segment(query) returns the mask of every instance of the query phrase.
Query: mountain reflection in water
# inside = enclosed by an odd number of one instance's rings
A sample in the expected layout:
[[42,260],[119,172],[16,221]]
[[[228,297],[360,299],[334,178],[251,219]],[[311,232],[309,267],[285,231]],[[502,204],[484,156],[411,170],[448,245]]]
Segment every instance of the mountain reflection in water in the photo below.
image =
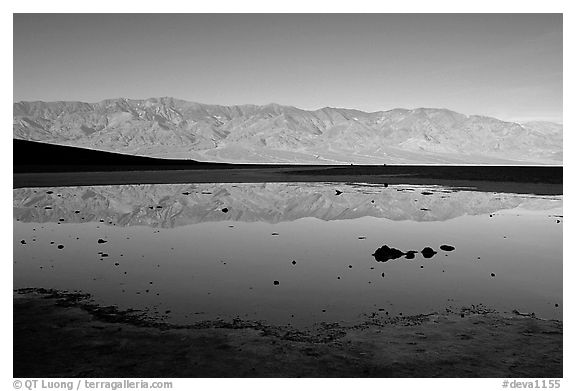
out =
[[535,312],[537,316],[562,319],[562,196],[537,196],[457,190],[435,186],[392,186],[342,183],[277,183],[257,184],[122,185],[49,188],[26,188],[13,190],[14,235],[14,288],[34,287],[86,292],[98,303],[143,311],[151,316],[177,323],[191,323],[204,320],[241,318],[304,326],[319,322],[357,322],[372,312],[409,315],[479,304],[502,311]]
[[[211,221],[232,221],[277,223],[312,217],[327,221],[352,219],[369,216],[399,221],[405,220],[420,221],[443,221],[466,215],[479,215],[519,207],[544,210],[559,207],[562,197],[541,197],[500,193],[490,193],[449,189],[437,187],[393,186],[358,184],[311,183],[304,185],[296,183],[260,184],[123,185],[50,188],[26,188],[13,190],[14,218],[24,222],[87,222],[103,220],[121,226],[132,226],[143,225],[155,227],[169,228]],[[336,195],[335,189],[342,193]]]

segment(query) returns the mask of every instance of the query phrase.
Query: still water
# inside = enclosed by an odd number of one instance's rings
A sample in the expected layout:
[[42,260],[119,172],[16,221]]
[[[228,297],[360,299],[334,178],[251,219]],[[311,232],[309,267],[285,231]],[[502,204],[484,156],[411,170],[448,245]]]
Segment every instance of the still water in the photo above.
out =
[[[181,324],[207,320],[238,318],[304,326],[319,322],[357,323],[373,312],[410,315],[480,304],[501,311],[535,312],[538,317],[562,319],[562,196],[543,196],[480,192],[435,186],[375,185],[352,183],[275,183],[257,184],[121,185],[15,189],[13,193],[14,227],[14,288],[37,287],[89,293],[97,303],[144,311],[150,317]],[[372,254],[384,245],[406,252],[417,251],[411,260],[404,256],[379,262]],[[420,251],[431,247],[437,253],[426,259]],[[454,247],[453,251],[441,250],[442,244]]]

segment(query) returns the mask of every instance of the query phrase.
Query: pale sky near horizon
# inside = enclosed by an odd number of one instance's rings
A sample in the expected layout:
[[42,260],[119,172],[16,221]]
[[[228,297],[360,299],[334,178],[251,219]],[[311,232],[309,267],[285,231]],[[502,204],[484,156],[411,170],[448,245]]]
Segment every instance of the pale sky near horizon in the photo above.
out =
[[190,14],[14,14],[14,101],[59,100],[94,102],[109,98],[124,97],[136,99],[169,96],[191,101],[226,105],[277,103],[315,110],[326,106],[352,108],[368,111],[423,107],[446,108],[467,114],[481,114],[514,121],[543,120],[562,122],[562,14]]

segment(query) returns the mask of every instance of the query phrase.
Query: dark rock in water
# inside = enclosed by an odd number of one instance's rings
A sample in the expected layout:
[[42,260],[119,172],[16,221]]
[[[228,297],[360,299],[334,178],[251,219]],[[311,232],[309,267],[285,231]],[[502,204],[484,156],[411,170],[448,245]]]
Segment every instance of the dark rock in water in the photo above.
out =
[[105,221],[102,219],[100,219],[99,222],[103,223]]
[[556,302],[555,307],[559,307],[559,303],[558,305]]
[[101,257],[107,257],[110,256],[106,253],[101,253]]
[[293,265],[296,265],[296,261],[294,259],[292,262]]
[[352,268],[352,265],[347,266],[350,268]]
[[556,223],[560,223],[560,220],[556,220]]
[[408,259],[414,259],[415,257],[415,255],[417,252],[418,251],[410,250],[405,253],[405,258]]
[[159,205],[160,206],[156,206],[157,209],[161,209],[163,207]]
[[363,240],[367,238],[365,236],[361,236],[357,238],[359,239],[357,240]]
[[420,208],[421,211],[429,211],[429,209],[425,208]]
[[437,252],[431,248],[429,247],[425,247],[421,252],[425,259],[426,258],[432,258]]
[[423,264],[422,266],[421,264],[420,268],[424,268]]
[[51,206],[47,206],[43,209],[48,210],[52,209],[52,207]]
[[230,210],[228,208],[222,208],[222,212],[226,213]]
[[448,245],[441,245],[440,248],[441,250],[446,251],[452,251],[456,248],[454,246]]
[[186,195],[190,195],[190,192],[184,192],[181,194]]
[[385,273],[382,273],[381,276],[384,277],[385,277]]
[[59,219],[60,222],[64,222],[66,220],[62,218]]
[[59,249],[63,249],[64,247],[65,246],[61,244],[56,247]]
[[100,244],[108,242],[107,241],[103,239],[98,239],[98,243]]
[[495,277],[495,273],[491,273],[491,277]]
[[420,193],[423,195],[431,195],[434,193],[425,191]]
[[275,232],[274,232],[270,235],[274,236],[278,236],[279,234]]
[[371,203],[375,203],[375,200],[372,200]]
[[21,244],[26,244],[26,241],[25,240],[21,240]]
[[153,206],[149,206],[149,209],[154,209],[154,207]]
[[342,191],[338,190],[335,190],[336,194],[337,195],[343,194],[342,193]]
[[272,283],[275,285],[279,285],[279,281],[276,280]]
[[383,183],[384,187],[388,187],[388,183],[384,183],[384,185]]
[[339,276],[336,278],[339,280],[342,278]]
[[119,266],[119,263],[117,262],[113,265],[118,266]]
[[46,191],[46,194],[53,194],[53,191]]
[[377,262],[386,262],[392,259],[396,259],[401,257],[405,255],[402,251],[395,248],[392,248],[386,245],[384,245],[376,250],[372,255]]
[[73,213],[78,214],[81,212],[78,210],[77,210]]

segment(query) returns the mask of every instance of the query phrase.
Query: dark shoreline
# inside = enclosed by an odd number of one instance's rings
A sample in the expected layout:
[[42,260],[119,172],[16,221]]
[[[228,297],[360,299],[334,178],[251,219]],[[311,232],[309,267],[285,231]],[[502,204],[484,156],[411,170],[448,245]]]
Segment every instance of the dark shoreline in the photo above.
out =
[[[398,185],[436,185],[478,191],[546,195],[563,195],[563,188],[561,175],[558,183],[537,182],[536,179],[527,177],[517,181],[509,181],[499,180],[496,174],[490,180],[460,179],[425,177],[413,171],[405,175],[371,174],[363,174],[345,175],[336,167],[333,172],[331,168],[320,169],[314,168],[307,170],[293,167],[284,169],[261,168],[255,169],[201,169],[191,170],[88,172],[52,173],[14,173],[13,178],[13,188],[34,187],[114,185],[143,184],[177,184],[200,183],[275,183],[298,182],[302,183],[319,182],[364,183]],[[383,170],[391,167],[385,166]]]
[[563,326],[561,321],[545,320],[522,314],[500,314],[482,307],[463,308],[460,312],[445,312],[392,318],[370,317],[361,325],[347,327],[337,324],[321,324],[311,330],[304,331],[282,326],[268,326],[260,322],[240,321],[228,323],[218,321],[183,327],[145,321],[128,312],[90,304],[86,295],[38,289],[25,289],[14,292],[14,377],[548,377],[562,377],[562,344]]
[[13,188],[33,187],[99,185],[133,184],[223,183],[306,182],[352,182],[386,184],[431,185],[468,188],[478,191],[562,195],[563,166],[461,166],[399,165],[361,166],[227,164],[153,158],[121,154],[20,140],[14,140],[14,162]]

